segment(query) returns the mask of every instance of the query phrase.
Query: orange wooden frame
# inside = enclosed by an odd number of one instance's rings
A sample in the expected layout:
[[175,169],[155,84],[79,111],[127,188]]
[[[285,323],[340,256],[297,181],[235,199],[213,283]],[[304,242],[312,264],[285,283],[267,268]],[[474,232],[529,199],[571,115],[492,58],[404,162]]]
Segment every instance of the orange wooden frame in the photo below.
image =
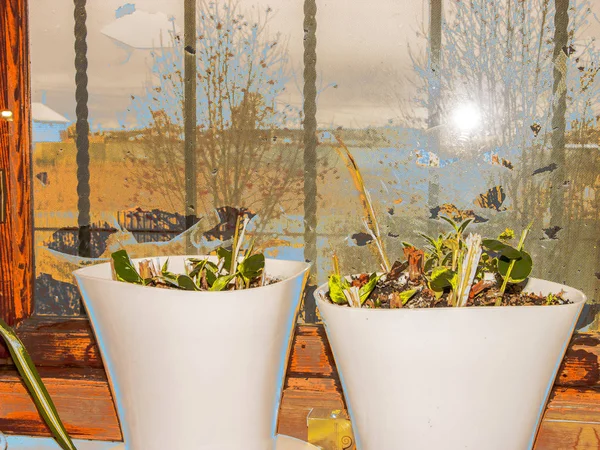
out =
[[0,312],[5,320],[12,325],[30,316],[33,305],[33,272],[32,207],[30,186],[31,180],[31,125],[28,24],[26,0],[5,0],[0,3],[0,109],[12,111],[13,115],[13,122],[0,120],[0,168],[4,169],[6,176],[6,221],[0,224]]

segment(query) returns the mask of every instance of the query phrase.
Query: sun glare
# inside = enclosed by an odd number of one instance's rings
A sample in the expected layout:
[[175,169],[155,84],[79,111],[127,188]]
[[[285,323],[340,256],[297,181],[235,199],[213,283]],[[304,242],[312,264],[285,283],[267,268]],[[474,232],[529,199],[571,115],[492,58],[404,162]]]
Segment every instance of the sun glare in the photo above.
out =
[[471,103],[466,103],[458,106],[454,111],[452,115],[452,120],[455,126],[462,132],[470,132],[477,128],[481,123],[481,114],[478,107]]

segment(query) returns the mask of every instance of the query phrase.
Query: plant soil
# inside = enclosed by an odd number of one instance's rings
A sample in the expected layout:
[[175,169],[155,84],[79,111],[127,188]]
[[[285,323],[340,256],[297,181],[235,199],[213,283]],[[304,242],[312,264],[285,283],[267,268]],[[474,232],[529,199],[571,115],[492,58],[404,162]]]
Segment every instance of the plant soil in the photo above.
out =
[[[255,279],[250,283],[249,287],[244,289],[249,289],[274,284],[278,282],[283,281],[283,279],[269,276],[267,275],[264,280],[264,284],[261,285],[260,278]],[[168,289],[182,290],[174,286],[165,282],[159,278],[154,278],[145,285],[147,286]],[[233,290],[233,282],[228,288],[223,290]],[[209,289],[204,289],[201,287],[199,291],[201,292],[204,291],[208,293]]]
[[[411,281],[405,266],[401,267],[396,264],[389,273],[381,277],[368,299],[363,303],[362,308],[380,308],[385,309],[408,308],[425,308],[448,307],[453,306],[450,301],[450,290],[446,291],[438,298],[433,291],[427,287],[427,282],[424,276]],[[572,302],[564,298],[562,292],[547,296],[523,292],[525,283],[508,285],[502,298],[501,306],[563,305]],[[500,294],[501,278],[494,281],[479,281],[472,286],[466,307],[481,306],[494,306]],[[369,278],[368,274],[362,274],[357,276],[352,276],[351,284],[359,288],[365,284]],[[414,289],[418,290],[408,301],[403,304],[399,297],[400,293]],[[330,302],[329,292],[325,295]]]

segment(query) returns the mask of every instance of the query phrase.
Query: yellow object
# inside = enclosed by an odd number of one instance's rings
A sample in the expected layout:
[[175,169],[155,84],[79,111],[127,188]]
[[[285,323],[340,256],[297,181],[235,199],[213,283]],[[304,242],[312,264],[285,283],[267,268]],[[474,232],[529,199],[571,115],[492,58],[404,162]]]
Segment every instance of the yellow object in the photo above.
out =
[[335,410],[320,408],[314,408],[309,413],[307,417],[308,435],[308,442],[325,450],[356,450],[355,442],[349,418],[346,412],[342,410]]

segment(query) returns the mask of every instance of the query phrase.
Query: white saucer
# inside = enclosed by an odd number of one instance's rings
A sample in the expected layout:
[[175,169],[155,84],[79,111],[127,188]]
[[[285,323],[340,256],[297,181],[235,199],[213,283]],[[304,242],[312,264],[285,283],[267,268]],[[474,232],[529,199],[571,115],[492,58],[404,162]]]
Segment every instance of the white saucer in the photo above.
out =
[[[320,448],[313,445],[292,437],[281,435],[277,435],[276,450],[320,450]],[[125,450],[125,444],[121,444],[111,448],[110,450]]]

